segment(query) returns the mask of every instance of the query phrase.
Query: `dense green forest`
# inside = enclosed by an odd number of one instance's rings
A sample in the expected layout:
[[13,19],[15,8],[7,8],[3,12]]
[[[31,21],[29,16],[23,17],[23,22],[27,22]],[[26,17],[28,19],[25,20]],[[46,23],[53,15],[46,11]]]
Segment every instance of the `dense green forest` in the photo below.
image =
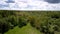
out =
[[[32,32],[32,34],[35,34],[38,31],[38,32],[41,32],[36,34],[60,34],[60,11],[13,11],[13,10],[10,10],[8,11],[8,10],[0,10],[0,34],[7,34],[7,33],[9,34],[11,34],[12,32],[8,33],[10,30],[15,29],[13,31],[16,30],[17,31],[17,30],[21,30],[19,34],[21,34],[21,31],[24,31],[27,30],[26,32],[28,31],[28,29],[31,29],[31,31],[28,32]],[[37,31],[33,33],[32,30],[34,31]],[[24,32],[22,32],[23,34],[26,34]],[[24,27],[26,27],[25,29]],[[23,30],[21,28],[23,28]],[[18,32],[16,33],[17,34]],[[15,32],[13,34],[14,34]],[[31,28],[32,28],[32,29]],[[33,30],[34,29],[34,30]]]

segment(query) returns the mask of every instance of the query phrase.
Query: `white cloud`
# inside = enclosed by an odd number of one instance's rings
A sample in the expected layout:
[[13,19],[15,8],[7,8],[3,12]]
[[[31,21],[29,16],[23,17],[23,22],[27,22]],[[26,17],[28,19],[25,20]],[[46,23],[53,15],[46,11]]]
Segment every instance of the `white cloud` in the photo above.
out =
[[[5,9],[6,7],[6,9],[17,10],[25,10],[23,9],[28,10],[60,10],[60,3],[58,4],[50,4],[46,2],[45,2],[42,0],[15,0],[15,3],[10,3],[9,6],[5,7],[3,7],[1,8],[1,5],[0,8],[0,9]],[[0,0],[0,5],[2,4],[4,5],[8,5],[8,3],[4,2],[7,0]]]

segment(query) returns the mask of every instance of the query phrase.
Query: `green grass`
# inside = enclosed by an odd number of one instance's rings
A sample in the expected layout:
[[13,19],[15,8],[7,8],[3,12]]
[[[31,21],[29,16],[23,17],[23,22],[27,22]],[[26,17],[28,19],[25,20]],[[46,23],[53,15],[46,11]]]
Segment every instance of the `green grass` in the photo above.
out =
[[29,24],[26,25],[28,26],[25,26],[21,28],[20,29],[17,25],[14,29],[11,29],[7,32],[4,34],[41,34],[39,31],[34,28]]

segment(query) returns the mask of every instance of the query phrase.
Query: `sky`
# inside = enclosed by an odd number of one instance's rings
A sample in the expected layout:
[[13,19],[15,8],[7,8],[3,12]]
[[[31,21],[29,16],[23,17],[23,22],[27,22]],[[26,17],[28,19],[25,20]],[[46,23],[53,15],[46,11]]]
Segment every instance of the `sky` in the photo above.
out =
[[0,0],[0,10],[60,10],[60,0]]

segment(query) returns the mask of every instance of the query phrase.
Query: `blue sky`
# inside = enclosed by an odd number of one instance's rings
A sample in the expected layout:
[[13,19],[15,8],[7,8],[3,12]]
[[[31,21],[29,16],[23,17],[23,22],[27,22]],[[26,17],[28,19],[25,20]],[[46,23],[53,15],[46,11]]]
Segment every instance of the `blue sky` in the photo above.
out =
[[[4,10],[60,10],[60,0],[12,0],[12,1],[11,0],[9,2],[5,2],[9,0],[0,0],[0,11],[1,9],[4,9]],[[13,1],[13,2],[12,2]]]

